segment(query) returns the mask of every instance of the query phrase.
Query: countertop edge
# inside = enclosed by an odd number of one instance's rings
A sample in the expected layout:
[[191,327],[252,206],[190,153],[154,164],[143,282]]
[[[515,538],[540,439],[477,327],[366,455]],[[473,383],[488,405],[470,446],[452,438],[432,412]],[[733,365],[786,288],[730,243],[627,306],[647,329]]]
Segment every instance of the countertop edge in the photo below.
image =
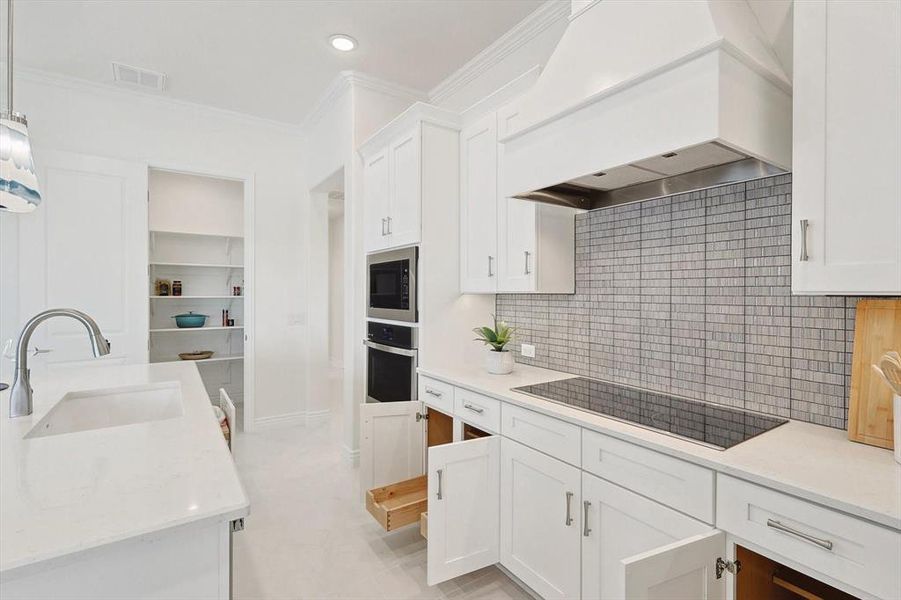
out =
[[[655,443],[637,436],[611,429],[585,419],[581,419],[557,409],[563,407],[552,402],[529,396],[510,390],[500,393],[469,383],[456,374],[449,374],[426,367],[418,367],[418,373],[478,393],[531,410],[670,456],[734,477],[822,505],[897,531],[901,531],[901,518],[875,511],[789,483],[704,458],[661,443]],[[576,376],[566,373],[543,369],[550,376],[542,381],[552,381]],[[592,417],[644,432],[649,430],[598,415]],[[518,395],[529,400],[524,402]],[[656,435],[668,437],[660,432]]]

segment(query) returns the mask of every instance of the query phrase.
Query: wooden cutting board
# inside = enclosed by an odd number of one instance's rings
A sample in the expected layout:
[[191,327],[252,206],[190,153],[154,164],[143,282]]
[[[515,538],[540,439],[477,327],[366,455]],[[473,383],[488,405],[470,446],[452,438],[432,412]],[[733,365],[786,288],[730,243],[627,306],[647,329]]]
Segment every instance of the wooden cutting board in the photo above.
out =
[[890,449],[893,447],[892,391],[871,366],[888,350],[901,351],[901,299],[861,299],[857,305],[852,365],[848,434],[850,440]]

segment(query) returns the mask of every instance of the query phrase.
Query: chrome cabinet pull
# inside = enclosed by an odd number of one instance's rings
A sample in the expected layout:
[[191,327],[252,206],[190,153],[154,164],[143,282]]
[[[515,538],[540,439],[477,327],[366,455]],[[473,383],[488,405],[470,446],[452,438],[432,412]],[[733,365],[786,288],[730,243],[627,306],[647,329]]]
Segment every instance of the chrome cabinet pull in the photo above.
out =
[[590,528],[588,522],[589,513],[591,505],[591,502],[586,499],[583,503],[584,510],[583,529],[583,536],[588,538],[592,530]]
[[573,522],[571,511],[571,501],[574,494],[568,491],[566,493],[566,515],[565,526],[571,526]]
[[800,219],[801,237],[801,244],[799,260],[802,262],[805,262],[809,260],[807,240],[808,235],[809,223],[808,219]]
[[438,500],[441,500],[443,496],[442,491],[442,481],[443,469],[438,469],[436,473],[437,473],[437,492],[436,496]]
[[797,537],[831,551],[833,548],[833,544],[831,541],[819,538],[792,528],[781,523],[780,521],[767,518],[767,526],[777,530]]
[[494,276],[493,265],[494,257],[489,255],[488,258],[488,276],[490,277]]
[[381,235],[384,236],[386,235],[386,219],[382,217],[381,222]]
[[524,274],[528,275],[531,271],[530,266],[530,261],[531,253],[528,251],[524,251],[525,263],[525,267]]
[[387,226],[387,233],[390,235],[392,232],[391,225],[392,219],[389,215],[387,218],[386,216]]
[[466,403],[463,407],[479,414],[483,414],[484,410],[483,408],[472,405],[473,404]]
[[435,390],[431,388],[426,388],[425,390],[427,394],[428,394],[437,398],[441,398],[443,395],[442,393]]

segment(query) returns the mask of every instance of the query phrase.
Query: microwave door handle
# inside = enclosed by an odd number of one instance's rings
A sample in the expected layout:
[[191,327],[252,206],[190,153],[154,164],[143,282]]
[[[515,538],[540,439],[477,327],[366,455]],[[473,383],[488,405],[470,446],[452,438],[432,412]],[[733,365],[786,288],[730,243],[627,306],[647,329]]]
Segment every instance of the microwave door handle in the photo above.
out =
[[363,342],[367,347],[390,353],[415,358],[417,355],[417,350],[400,348],[381,344],[367,340]]

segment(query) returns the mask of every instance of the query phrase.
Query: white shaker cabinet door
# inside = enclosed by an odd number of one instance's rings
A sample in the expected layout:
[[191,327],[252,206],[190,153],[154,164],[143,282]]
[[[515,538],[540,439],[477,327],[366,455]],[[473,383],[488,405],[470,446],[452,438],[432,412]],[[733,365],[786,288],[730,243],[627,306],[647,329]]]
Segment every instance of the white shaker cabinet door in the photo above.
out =
[[389,197],[390,193],[389,176],[389,159],[387,149],[364,159],[364,236],[365,250],[369,252],[385,248],[389,245],[388,229]]
[[504,292],[531,292],[536,291],[537,249],[537,217],[539,205],[534,202],[513,198],[502,197],[498,199],[498,290]]
[[707,532],[637,555],[622,561],[623,588],[615,597],[633,600],[726,600],[726,573],[717,574],[717,558],[725,558],[725,533],[717,530]]
[[461,293],[494,293],[497,288],[498,272],[497,249],[497,135],[495,114],[491,114],[461,131],[460,147],[461,151],[460,223],[461,233]]
[[698,534],[702,534],[711,530],[710,526],[595,476],[582,472],[582,595],[586,600],[595,599],[615,600],[623,598],[624,574],[621,561],[628,558]]
[[360,410],[361,428],[360,476],[363,493],[371,489],[412,478],[424,474],[425,422],[419,416],[424,410],[420,401],[408,402],[369,402],[362,404]]
[[807,0],[794,3],[793,163],[792,188],[792,289],[795,294],[896,294],[901,293],[901,105],[901,2],[877,0],[846,1],[830,0]]
[[421,128],[418,124],[390,144],[390,185],[391,189],[390,208],[388,214],[387,228],[391,248],[419,243],[421,235]]
[[580,597],[581,475],[580,470],[504,437],[501,446],[501,564],[545,599],[571,599]]
[[428,584],[433,585],[496,563],[499,559],[499,497],[500,475],[500,437],[491,436],[477,439],[430,447],[428,462]]
[[110,355],[95,359],[84,326],[72,319],[52,319],[37,329],[32,340],[33,347],[48,351],[31,358],[30,366],[35,373],[72,367],[87,368],[101,365],[146,363],[148,358],[147,239],[147,164],[58,151],[42,150],[38,166],[44,201],[34,213],[19,217],[4,215],[4,218],[17,218],[19,227],[19,325],[44,309],[63,307],[79,309],[94,318],[112,347]]

